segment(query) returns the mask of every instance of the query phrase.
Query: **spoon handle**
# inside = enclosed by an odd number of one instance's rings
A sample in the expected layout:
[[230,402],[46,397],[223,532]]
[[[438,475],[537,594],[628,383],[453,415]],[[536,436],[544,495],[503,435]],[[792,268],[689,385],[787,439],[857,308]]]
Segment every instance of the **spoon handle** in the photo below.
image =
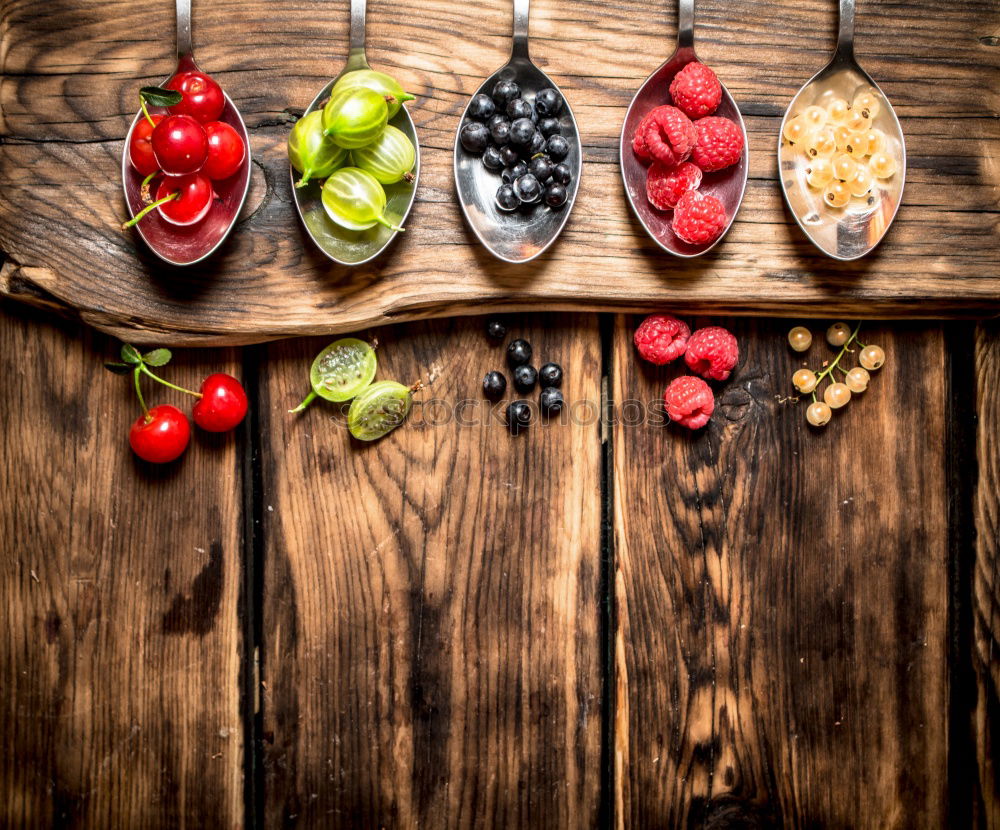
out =
[[678,49],[693,49],[694,43],[695,0],[678,0],[678,21],[677,44]]
[[177,25],[176,44],[178,58],[183,58],[191,55],[193,51],[191,24],[191,0],[176,0],[176,21]]
[[519,58],[528,59],[529,4],[531,0],[514,0],[514,12],[512,46],[512,58]]
[[350,13],[350,40],[349,42],[350,54],[352,58],[357,55],[364,57],[365,51],[365,28],[366,0],[351,0]]
[[855,0],[840,0],[839,23],[839,28],[837,48],[837,56],[842,59],[853,59],[854,47],[854,26]]

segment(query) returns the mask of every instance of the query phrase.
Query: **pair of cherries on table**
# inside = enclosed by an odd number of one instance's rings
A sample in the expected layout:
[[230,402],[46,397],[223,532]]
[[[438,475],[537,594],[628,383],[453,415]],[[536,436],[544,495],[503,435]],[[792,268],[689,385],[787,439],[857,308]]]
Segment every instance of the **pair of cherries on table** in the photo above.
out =
[[[166,222],[179,226],[193,225],[203,220],[210,210],[215,196],[212,182],[230,178],[241,168],[247,150],[241,137],[233,127],[219,119],[225,106],[225,95],[217,82],[202,71],[186,71],[176,75],[163,87],[145,87],[139,91],[143,116],[132,131],[129,143],[129,160],[133,168],[144,177],[143,192],[147,206],[123,227],[130,227],[155,208]],[[147,106],[166,107],[167,114],[150,114]],[[154,199],[148,198],[150,183],[159,178]]]

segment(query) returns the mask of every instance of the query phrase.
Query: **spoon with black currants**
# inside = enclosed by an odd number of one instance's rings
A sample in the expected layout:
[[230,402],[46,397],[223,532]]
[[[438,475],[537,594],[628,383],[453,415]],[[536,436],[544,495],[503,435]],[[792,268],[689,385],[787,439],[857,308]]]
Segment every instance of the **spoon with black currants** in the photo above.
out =
[[211,255],[225,240],[239,216],[248,192],[251,161],[247,129],[237,108],[215,80],[198,68],[193,56],[191,28],[191,0],[176,0],[178,65],[174,73],[159,87],[147,87],[140,91],[141,107],[128,131],[122,157],[122,181],[126,205],[131,218],[123,227],[134,227],[158,258],[176,266],[192,265]]
[[454,176],[458,199],[469,226],[486,248],[498,259],[512,263],[524,263],[537,257],[555,241],[568,220],[578,189],[582,161],[578,127],[568,102],[550,78],[530,61],[528,50],[529,0],[514,0],[513,42],[511,56],[507,64],[488,77],[468,103],[459,124],[454,146]]

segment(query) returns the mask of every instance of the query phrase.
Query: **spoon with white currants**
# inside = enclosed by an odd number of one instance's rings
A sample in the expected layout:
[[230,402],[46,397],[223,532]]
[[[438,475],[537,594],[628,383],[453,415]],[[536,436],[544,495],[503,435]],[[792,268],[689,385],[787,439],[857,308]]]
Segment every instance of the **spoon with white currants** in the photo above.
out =
[[892,106],[877,84],[856,62],[853,49],[855,0],[840,0],[839,36],[836,51],[830,62],[801,88],[786,111],[778,141],[778,156],[781,184],[788,206],[808,238],[823,252],[838,260],[855,260],[871,252],[885,236],[899,208],[905,179],[906,158],[904,136]]

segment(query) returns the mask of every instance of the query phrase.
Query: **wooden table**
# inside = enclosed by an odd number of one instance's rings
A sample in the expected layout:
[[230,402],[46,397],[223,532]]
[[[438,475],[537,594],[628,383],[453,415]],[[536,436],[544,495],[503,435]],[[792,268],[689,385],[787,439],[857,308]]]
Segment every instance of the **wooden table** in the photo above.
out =
[[102,370],[117,343],[72,323],[56,324],[17,307],[0,318],[2,408],[0,538],[0,825],[472,827],[704,826],[967,827],[1000,823],[992,743],[998,727],[998,516],[1000,512],[1000,325],[872,324],[865,330],[890,356],[868,391],[820,434],[806,427],[801,406],[779,403],[795,360],[784,344],[785,322],[730,320],[746,354],[709,429],[694,435],[637,421],[630,401],[654,401],[671,372],[637,366],[628,339],[635,320],[607,315],[533,315],[508,320],[543,356],[563,363],[576,418],[513,439],[479,402],[478,378],[501,359],[475,318],[380,329],[381,377],[436,377],[408,425],[373,447],[350,444],[335,408],[317,404],[298,419],[285,412],[302,394],[308,360],[325,339],[178,354],[170,377],[188,385],[215,368],[242,375],[252,393],[253,417],[235,438],[197,435],[182,463],[158,470],[134,461],[124,439],[135,409],[128,383]]

